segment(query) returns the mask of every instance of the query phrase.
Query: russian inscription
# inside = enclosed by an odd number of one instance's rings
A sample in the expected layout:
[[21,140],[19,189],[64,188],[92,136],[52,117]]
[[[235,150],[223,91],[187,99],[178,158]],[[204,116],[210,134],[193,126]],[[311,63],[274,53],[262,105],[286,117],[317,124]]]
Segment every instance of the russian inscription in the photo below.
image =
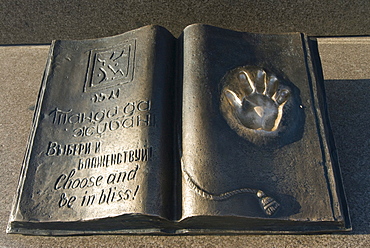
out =
[[106,154],[98,156],[91,157],[85,158],[80,158],[78,164],[78,170],[88,169],[92,168],[109,167],[114,165],[118,165],[124,163],[138,162],[142,162],[149,161],[152,157],[152,147],[147,148],[141,148],[129,150],[125,150],[121,152]]
[[46,156],[60,156],[81,155],[95,153],[99,153],[100,151],[101,146],[101,142],[87,142],[83,143],[65,144],[61,144],[57,142],[49,142],[46,152]]

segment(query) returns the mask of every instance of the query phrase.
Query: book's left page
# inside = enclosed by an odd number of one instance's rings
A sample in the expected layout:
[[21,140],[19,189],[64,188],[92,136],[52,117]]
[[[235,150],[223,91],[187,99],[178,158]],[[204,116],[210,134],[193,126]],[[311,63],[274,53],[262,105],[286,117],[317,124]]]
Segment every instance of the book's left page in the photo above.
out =
[[[172,88],[174,81],[175,39],[166,29],[156,26],[148,26],[116,36],[94,40],[76,41],[56,41],[52,44],[39,96],[30,137],[22,169],[16,198],[7,231],[11,233],[46,234],[92,233],[125,229],[146,228],[145,221],[160,223],[162,219],[171,219],[172,199],[172,126]],[[152,223],[151,228],[157,227]]]

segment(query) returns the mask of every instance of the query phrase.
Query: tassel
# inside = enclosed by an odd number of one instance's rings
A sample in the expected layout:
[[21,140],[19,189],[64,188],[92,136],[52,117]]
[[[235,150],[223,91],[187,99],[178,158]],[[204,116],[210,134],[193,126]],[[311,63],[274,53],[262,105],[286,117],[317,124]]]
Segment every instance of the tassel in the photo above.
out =
[[264,192],[258,189],[257,196],[259,198],[259,202],[261,207],[265,213],[266,214],[270,216],[276,213],[280,206],[281,205],[272,198],[273,197],[266,196]]

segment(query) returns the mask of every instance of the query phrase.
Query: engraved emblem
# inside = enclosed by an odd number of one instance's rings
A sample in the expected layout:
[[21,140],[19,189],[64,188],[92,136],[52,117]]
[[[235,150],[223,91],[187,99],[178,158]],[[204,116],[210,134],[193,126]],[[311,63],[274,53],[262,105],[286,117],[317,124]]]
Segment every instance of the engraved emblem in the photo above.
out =
[[93,90],[98,89],[102,89],[117,85],[129,83],[133,80],[134,71],[135,53],[136,47],[135,40],[129,40],[118,46],[109,48],[101,49],[95,49],[90,51],[89,61],[86,79],[84,86],[84,92]]

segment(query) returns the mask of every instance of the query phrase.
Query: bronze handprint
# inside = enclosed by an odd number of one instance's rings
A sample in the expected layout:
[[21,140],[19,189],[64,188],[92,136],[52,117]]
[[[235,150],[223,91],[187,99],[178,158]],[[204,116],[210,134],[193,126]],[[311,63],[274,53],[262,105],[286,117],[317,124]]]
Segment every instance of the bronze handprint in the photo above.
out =
[[240,123],[247,128],[256,130],[273,131],[277,130],[283,113],[282,109],[289,98],[291,93],[290,89],[286,86],[280,84],[276,76],[272,74],[267,74],[266,71],[260,68],[253,68],[253,70],[240,70],[236,76],[239,92],[237,93],[227,87],[224,88],[223,92],[231,105],[235,116]]

